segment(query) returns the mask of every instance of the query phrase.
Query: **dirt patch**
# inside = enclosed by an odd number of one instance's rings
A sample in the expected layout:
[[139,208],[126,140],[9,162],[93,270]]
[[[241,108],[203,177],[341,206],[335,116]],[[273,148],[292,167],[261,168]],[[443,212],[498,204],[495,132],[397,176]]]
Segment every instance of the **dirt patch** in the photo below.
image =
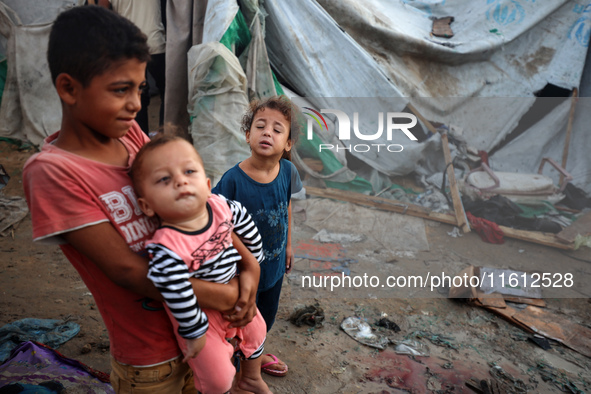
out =
[[[388,237],[377,228],[366,230],[341,243],[333,241],[324,261],[318,256],[302,256],[304,249],[296,249],[296,268],[286,279],[277,321],[268,338],[266,349],[288,363],[290,372],[286,378],[264,377],[275,393],[472,393],[465,383],[469,379],[491,379],[493,374],[517,391],[519,381],[532,393],[559,393],[558,382],[544,381],[542,376],[549,366],[564,371],[562,376],[584,391],[591,388],[591,359],[554,342],[551,350],[543,350],[531,341],[525,331],[480,308],[444,298],[445,288],[435,292],[411,291],[403,295],[385,294],[362,287],[358,292],[327,294],[319,290],[303,291],[299,287],[301,277],[312,272],[360,275],[366,273],[379,276],[412,272],[444,271],[452,274],[471,264],[483,266],[497,264],[514,269],[543,271],[552,267],[575,273],[578,281],[588,279],[591,265],[585,261],[586,250],[567,255],[554,249],[510,239],[502,245],[485,244],[473,233],[456,238],[450,236],[451,226],[425,221],[424,228],[429,249],[410,251],[388,245]],[[0,238],[0,325],[28,317],[71,320],[81,325],[81,332],[57,350],[98,370],[109,371],[109,341],[103,324],[92,297],[76,272],[55,246],[38,245],[31,241],[30,217],[26,217],[10,236]],[[413,339],[429,347],[430,357],[414,357],[395,353],[393,344],[381,350],[364,345],[345,334],[340,328],[341,321],[348,316],[362,317],[371,325],[384,316],[400,325],[400,333],[374,325],[374,332],[396,341]],[[562,317],[588,327],[591,315],[587,284],[581,283],[574,298],[547,298],[548,309]],[[33,153],[20,151],[16,145],[0,141],[1,162],[12,178],[1,192],[5,196],[23,196],[21,174],[24,162]],[[294,245],[328,245],[315,239],[319,225],[310,226],[305,207],[295,210]],[[323,326],[296,326],[289,322],[290,315],[298,306],[317,304],[323,308]],[[379,212],[380,220],[394,218],[395,214]]]

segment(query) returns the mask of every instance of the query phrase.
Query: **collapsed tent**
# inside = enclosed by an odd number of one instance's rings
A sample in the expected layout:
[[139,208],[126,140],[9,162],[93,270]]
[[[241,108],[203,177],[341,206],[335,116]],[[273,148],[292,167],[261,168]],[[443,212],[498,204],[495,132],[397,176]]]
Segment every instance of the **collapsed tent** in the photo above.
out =
[[[403,0],[396,2],[377,0],[304,0],[297,2],[242,0],[212,0],[205,2],[168,0],[167,73],[168,77],[165,120],[184,125],[192,117],[192,132],[197,148],[212,152],[211,172],[217,175],[247,155],[237,127],[248,99],[286,92],[301,106],[322,113],[324,123],[309,121],[314,135],[304,134],[295,161],[307,174],[321,182],[373,193],[388,185],[392,176],[441,172],[445,167],[439,135],[428,132],[425,120],[444,128],[468,147],[490,153],[493,170],[534,173],[542,157],[548,156],[560,163],[570,111],[570,100],[565,99],[548,109],[540,109],[538,96],[546,96],[550,85],[566,97],[574,87],[587,92],[581,81],[590,81],[586,59],[591,29],[591,0],[558,0],[542,3],[531,0],[467,0],[459,2],[440,0]],[[27,139],[36,144],[59,127],[59,108],[53,96],[43,50],[29,50],[44,45],[52,14],[40,21],[25,18],[41,9],[59,11],[72,2],[54,0],[41,8],[32,1],[1,0],[0,5],[0,30],[7,39],[8,76],[0,111],[0,136]],[[583,126],[588,123],[585,98],[580,98],[573,116],[570,149],[566,169],[574,176],[573,183],[589,192],[591,187],[590,159],[583,149],[590,142]],[[230,88],[208,93],[199,88],[215,62],[201,57],[214,46],[232,61],[238,81]],[[410,130],[419,137],[416,141],[398,130],[387,131],[389,114],[418,114],[417,127]],[[347,141],[340,138],[341,119],[327,109],[340,109],[352,122]],[[443,18],[449,26],[444,35],[439,34],[434,25]],[[310,159],[322,161],[321,169],[309,167]],[[234,99],[212,99],[233,91]],[[387,147],[402,146],[402,151],[390,152]],[[23,32],[39,36],[25,40]],[[534,117],[526,126],[523,118]],[[225,149],[230,140],[234,149]],[[219,152],[226,153],[220,162]],[[219,42],[229,50],[220,49]]]
[[[535,129],[553,129],[553,150],[535,131],[535,144],[513,148],[521,152],[520,156],[504,155],[499,170],[535,173],[542,157],[549,156],[559,163],[568,121],[568,111],[540,112],[536,97],[550,84],[568,91],[578,87],[583,73],[591,25],[589,1],[566,1],[538,4],[528,1],[485,1],[447,4],[443,1],[394,3],[375,0],[359,2],[304,1],[286,4],[273,0],[266,0],[258,9],[254,1],[239,1],[240,9],[257,9],[266,13],[264,35],[271,65],[279,80],[296,93],[290,95],[303,107],[318,110],[340,108],[352,120],[358,112],[360,133],[351,133],[348,141],[338,141],[339,120],[328,114],[324,118],[326,128],[313,126],[318,156],[335,155],[341,164],[371,181],[374,193],[387,183],[384,177],[414,173],[427,174],[442,170],[445,166],[437,134],[421,142],[409,141],[406,135],[384,133],[368,142],[368,134],[375,133],[380,112],[407,110],[410,102],[425,118],[457,131],[456,136],[475,150],[490,152],[501,148],[510,134],[520,126],[525,115],[535,116]],[[573,183],[585,189],[590,188],[589,159],[579,151],[587,138],[579,125],[585,123],[586,111],[576,111],[572,134],[573,148],[566,170],[576,175]],[[209,1],[204,29],[214,26],[222,32],[233,14],[220,18],[217,12],[228,1]],[[433,19],[453,14],[453,37],[437,38],[432,35]],[[370,145],[386,147],[396,145],[404,146],[403,153],[369,150]],[[330,152],[322,152],[321,143],[334,146]],[[204,39],[220,40],[212,35],[204,34]]]

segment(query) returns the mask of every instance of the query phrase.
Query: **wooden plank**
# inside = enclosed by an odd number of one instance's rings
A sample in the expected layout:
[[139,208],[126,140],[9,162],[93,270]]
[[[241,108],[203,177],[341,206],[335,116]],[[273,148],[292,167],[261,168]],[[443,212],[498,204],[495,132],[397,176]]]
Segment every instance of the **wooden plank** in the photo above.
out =
[[[422,218],[457,226],[457,219],[452,215],[428,211],[427,209],[419,205],[411,204],[400,201],[366,195],[358,193],[336,189],[325,189],[307,186],[305,188],[308,195],[348,202],[383,210]],[[503,232],[504,236],[566,250],[573,250],[574,244],[565,244],[557,241],[556,237],[552,234],[514,229],[506,226],[498,226]]]
[[538,299],[521,297],[517,297],[504,295],[504,300],[510,302],[532,305],[538,307],[545,307],[547,306],[546,302],[542,299]]
[[432,124],[411,104],[410,103],[406,105],[419,119],[433,134],[438,134],[438,132]]
[[538,232],[516,229],[509,227],[499,225],[499,228],[503,231],[503,235],[507,237],[526,241],[544,245],[560,249],[567,250],[574,250],[574,244],[566,244],[559,241],[554,234]]
[[504,298],[502,294],[496,293],[486,294],[477,289],[477,298],[480,303],[485,307],[506,308],[507,306]]
[[305,188],[308,195],[327,198],[354,203],[387,211],[414,216],[450,224],[455,226],[458,223],[453,215],[431,212],[422,206],[380,197],[370,196],[358,193],[329,188],[325,189],[307,186]]
[[[452,197],[454,212],[457,222],[457,226],[465,233],[470,232],[470,227],[462,204],[453,166],[452,161],[447,134],[441,133],[442,146],[447,170],[447,175],[450,186],[450,190]],[[438,133],[438,132],[428,119],[426,119],[412,104],[408,104],[408,107],[434,135]]]
[[568,347],[586,356],[591,358],[591,329],[568,320],[563,316],[557,315],[549,311],[531,306],[529,306],[522,310],[516,313],[512,316],[513,320],[528,327],[531,330],[546,337],[562,343]]
[[580,217],[556,235],[558,239],[568,243],[574,242],[577,235],[586,236],[591,234],[591,210]]
[[459,191],[452,162],[447,135],[448,134],[442,133],[441,136],[442,143],[447,172],[455,215],[458,225],[464,233],[470,232],[470,227],[464,210]]
[[[571,99],[571,106],[569,114],[565,139],[563,150],[561,166],[564,169],[566,169],[567,159],[568,155],[573,122],[575,109],[578,98],[578,89],[574,87]],[[560,173],[560,185],[562,185],[564,178],[564,174]]]

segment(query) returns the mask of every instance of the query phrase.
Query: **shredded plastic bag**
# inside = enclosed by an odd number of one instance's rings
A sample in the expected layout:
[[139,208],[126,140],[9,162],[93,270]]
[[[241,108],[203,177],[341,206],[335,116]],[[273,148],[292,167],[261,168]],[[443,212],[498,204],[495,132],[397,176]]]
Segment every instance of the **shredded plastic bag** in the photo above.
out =
[[385,337],[379,336],[373,333],[370,325],[366,322],[357,317],[347,317],[341,324],[341,328],[350,336],[357,341],[366,345],[384,350],[390,341]]

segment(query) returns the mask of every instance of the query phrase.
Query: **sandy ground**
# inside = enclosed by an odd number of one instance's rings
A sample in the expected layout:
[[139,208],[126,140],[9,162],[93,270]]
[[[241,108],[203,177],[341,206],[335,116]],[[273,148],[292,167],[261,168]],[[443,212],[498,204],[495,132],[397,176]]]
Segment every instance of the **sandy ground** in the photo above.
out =
[[[493,375],[506,384],[506,392],[559,393],[559,381],[574,384],[583,391],[591,391],[591,359],[558,343],[552,343],[552,349],[544,350],[531,341],[527,332],[482,308],[472,306],[464,301],[445,299],[446,288],[438,286],[432,291],[410,286],[404,289],[374,288],[367,286],[330,292],[325,289],[300,287],[304,276],[340,275],[344,271],[352,277],[375,276],[384,279],[391,275],[456,274],[469,265],[500,267],[526,271],[573,273],[576,284],[566,293],[554,293],[546,298],[547,308],[558,316],[562,322],[573,322],[589,328],[591,313],[589,280],[591,269],[589,249],[566,253],[547,247],[509,239],[502,245],[486,244],[474,232],[458,238],[451,236],[452,226],[358,207],[333,201],[308,200],[294,202],[294,244],[296,251],[296,268],[285,280],[277,322],[268,338],[266,349],[283,359],[289,366],[289,376],[280,378],[265,375],[265,379],[275,393],[472,393],[465,383],[469,379],[492,379]],[[109,370],[109,339],[92,297],[83,283],[57,247],[33,244],[29,215],[10,236],[0,238],[0,325],[28,317],[71,320],[81,325],[80,333],[57,350],[105,373]],[[393,343],[381,350],[362,344],[349,336],[340,328],[342,320],[353,315],[372,324],[384,316],[400,326],[400,332],[374,326],[374,333],[398,341],[413,339],[429,348],[430,357],[413,357],[395,353]],[[0,141],[0,160],[11,177],[9,184],[0,192],[5,196],[23,196],[21,178],[22,167],[32,152],[19,151],[15,145]],[[318,305],[323,311],[323,326],[297,326],[288,320],[293,311],[304,305]],[[553,373],[554,380],[544,381],[543,377]],[[321,230],[329,239],[317,236]],[[520,379],[522,383],[510,382],[511,378]]]

